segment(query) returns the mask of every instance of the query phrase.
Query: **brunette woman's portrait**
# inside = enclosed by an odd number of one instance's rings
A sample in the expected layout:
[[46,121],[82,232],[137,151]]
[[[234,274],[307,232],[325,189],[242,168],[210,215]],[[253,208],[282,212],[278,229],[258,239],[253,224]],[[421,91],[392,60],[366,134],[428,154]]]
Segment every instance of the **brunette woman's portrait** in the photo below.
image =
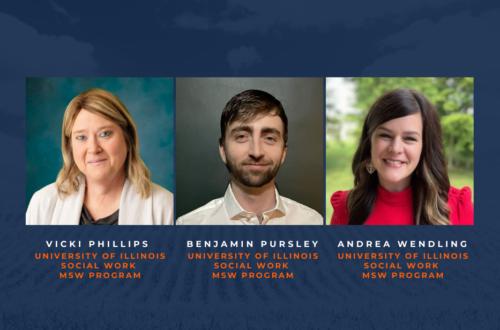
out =
[[327,180],[327,203],[328,217],[332,225],[473,225],[473,78],[328,78],[327,83],[327,150],[326,154]]

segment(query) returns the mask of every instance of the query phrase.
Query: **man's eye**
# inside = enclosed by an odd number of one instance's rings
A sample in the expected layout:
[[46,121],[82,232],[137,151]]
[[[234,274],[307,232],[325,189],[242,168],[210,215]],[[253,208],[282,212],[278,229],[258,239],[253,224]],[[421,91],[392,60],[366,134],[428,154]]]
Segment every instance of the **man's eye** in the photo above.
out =
[[265,139],[267,142],[271,142],[273,143],[277,142],[277,137],[273,136],[266,136]]
[[247,139],[247,135],[243,134],[239,134],[235,136],[235,140],[239,142],[242,142],[246,140]]

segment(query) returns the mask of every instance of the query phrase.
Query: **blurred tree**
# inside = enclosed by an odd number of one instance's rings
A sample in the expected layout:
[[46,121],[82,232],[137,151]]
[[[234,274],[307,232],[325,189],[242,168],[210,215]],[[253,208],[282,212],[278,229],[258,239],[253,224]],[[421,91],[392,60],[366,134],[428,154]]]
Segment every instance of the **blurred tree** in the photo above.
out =
[[460,113],[456,113],[447,115],[442,118],[443,138],[449,167],[454,168],[473,168],[473,154],[474,150],[473,133],[473,119],[471,115]]
[[443,129],[443,137],[447,156],[450,166],[470,169],[473,165],[473,154],[474,150],[473,135],[473,91],[474,85],[473,78],[469,77],[446,78],[418,77],[407,78],[397,77],[380,77],[376,78],[350,78],[356,85],[357,99],[356,106],[360,111],[359,115],[348,118],[358,123],[354,135],[360,136],[362,124],[368,110],[378,97],[389,91],[400,88],[408,88],[416,90],[425,95],[435,106],[440,116]]
[[327,123],[326,128],[326,135],[329,140],[341,141],[340,133],[342,124],[344,120],[343,116],[335,102],[332,102],[327,100],[326,105],[326,119]]
[[473,78],[469,77],[449,78],[427,78],[423,77],[405,78],[395,78],[380,77],[376,78],[351,78],[356,82],[357,98],[357,105],[364,117],[375,100],[388,91],[400,88],[407,88],[414,89],[425,95],[436,107],[438,113],[442,116],[447,114],[459,112],[468,113],[473,109]]

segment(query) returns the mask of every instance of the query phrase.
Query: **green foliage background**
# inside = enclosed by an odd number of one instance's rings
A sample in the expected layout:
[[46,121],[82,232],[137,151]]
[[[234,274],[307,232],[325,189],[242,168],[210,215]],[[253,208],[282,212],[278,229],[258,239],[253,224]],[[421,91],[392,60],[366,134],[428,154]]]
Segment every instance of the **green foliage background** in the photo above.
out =
[[[443,139],[451,184],[457,187],[470,186],[473,190],[474,141],[473,100],[474,82],[472,77],[444,78],[428,78],[424,77],[404,78],[345,78],[345,81],[354,85],[355,96],[354,107],[358,109],[357,113],[348,113],[336,110],[327,119],[326,168],[326,196],[327,224],[330,220],[333,211],[329,200],[332,193],[338,190],[350,190],[353,185],[353,178],[351,170],[351,161],[356,148],[365,116],[373,102],[384,93],[397,88],[411,88],[423,93],[435,106],[439,114],[443,131]],[[342,138],[338,133],[343,124],[355,125],[351,135]],[[327,103],[333,103],[337,101],[332,97],[327,95]]]

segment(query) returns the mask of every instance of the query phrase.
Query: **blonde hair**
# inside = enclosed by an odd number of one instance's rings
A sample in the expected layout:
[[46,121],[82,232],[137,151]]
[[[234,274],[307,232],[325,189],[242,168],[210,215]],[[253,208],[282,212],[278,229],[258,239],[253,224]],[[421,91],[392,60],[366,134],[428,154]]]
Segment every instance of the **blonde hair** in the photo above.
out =
[[93,88],[78,95],[71,100],[67,106],[65,111],[62,125],[61,148],[63,159],[63,166],[59,172],[56,182],[58,193],[63,197],[75,192],[78,190],[80,183],[79,177],[84,176],[76,165],[72,154],[71,139],[72,129],[76,118],[82,109],[105,118],[116,124],[122,129],[127,147],[127,155],[125,163],[125,174],[142,198],[150,197],[152,185],[150,178],[150,173],[140,156],[137,129],[135,124],[130,114],[125,106],[116,96],[109,92],[102,89]]

